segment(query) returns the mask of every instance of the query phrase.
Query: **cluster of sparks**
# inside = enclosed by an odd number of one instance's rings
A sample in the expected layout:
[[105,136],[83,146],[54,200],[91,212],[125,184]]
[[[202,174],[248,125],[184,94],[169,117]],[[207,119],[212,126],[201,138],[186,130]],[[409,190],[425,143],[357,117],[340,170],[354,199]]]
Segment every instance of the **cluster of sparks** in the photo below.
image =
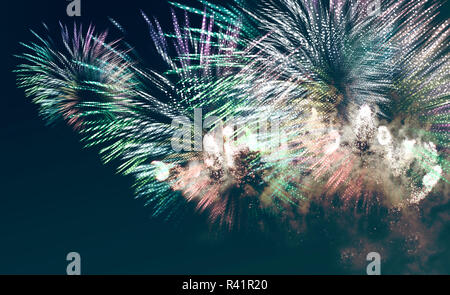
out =
[[[173,33],[164,32],[159,22],[142,13],[157,52],[169,68],[163,73],[141,67],[134,53],[119,40],[108,42],[106,33],[96,33],[92,25],[85,31],[75,24],[72,31],[61,24],[61,39],[57,42],[36,35],[38,42],[24,45],[29,51],[19,56],[24,61],[17,69],[19,86],[39,105],[41,114],[50,122],[62,119],[79,132],[87,146],[99,146],[104,161],[119,161],[119,172],[136,178],[136,194],[153,205],[154,214],[169,216],[186,201],[195,203],[199,211],[209,214],[211,221],[231,227],[264,212],[280,213],[289,206],[299,206],[311,199],[324,200],[337,196],[347,207],[361,201],[367,208],[379,204],[393,208],[418,205],[433,192],[444,195],[447,188],[450,116],[449,80],[450,66],[448,48],[449,30],[448,21],[436,25],[439,3],[431,1],[381,1],[381,9],[375,14],[369,13],[367,1],[333,0],[296,0],[238,1],[227,7],[201,0],[204,10],[172,2]],[[188,129],[189,136],[200,141],[200,145],[191,144],[181,151],[174,151],[171,144],[179,129],[173,122],[182,118],[193,121],[197,109],[202,109],[202,119],[215,118],[207,128],[194,126]],[[191,26],[192,17],[202,19],[198,27]]]

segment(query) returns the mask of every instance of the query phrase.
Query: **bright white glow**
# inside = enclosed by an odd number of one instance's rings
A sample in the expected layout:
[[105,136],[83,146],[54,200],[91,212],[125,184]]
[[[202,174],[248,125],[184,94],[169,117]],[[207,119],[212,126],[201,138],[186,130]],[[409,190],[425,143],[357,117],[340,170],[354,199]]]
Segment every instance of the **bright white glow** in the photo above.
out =
[[387,127],[385,126],[381,126],[378,128],[378,132],[377,136],[378,142],[382,145],[387,145],[391,143],[392,139],[391,135]]
[[330,137],[336,140],[331,144],[327,146],[325,150],[325,154],[330,154],[334,152],[339,148],[341,140],[341,137],[338,131],[334,130],[333,129],[330,133]]
[[427,188],[427,189],[431,191],[431,190],[438,182],[441,176],[442,172],[442,168],[438,165],[437,165],[432,168],[432,171],[431,171],[424,176],[422,181],[423,183]]
[[220,150],[217,142],[216,141],[214,134],[209,133],[205,135],[203,143],[204,145],[204,150],[207,152],[215,154],[219,154]]
[[360,109],[358,114],[358,118],[357,119],[361,121],[370,121],[372,116],[372,112],[369,106],[367,105],[363,105]]
[[228,139],[228,138],[232,137],[232,136],[234,132],[233,127],[229,126],[226,126],[223,130],[223,134],[224,138]]
[[155,166],[155,176],[158,181],[165,181],[170,175],[170,170],[168,165],[160,161],[153,161],[151,164]]
[[257,151],[259,149],[258,145],[258,141],[256,135],[251,133],[248,136],[247,140],[247,144],[250,150],[253,151]]

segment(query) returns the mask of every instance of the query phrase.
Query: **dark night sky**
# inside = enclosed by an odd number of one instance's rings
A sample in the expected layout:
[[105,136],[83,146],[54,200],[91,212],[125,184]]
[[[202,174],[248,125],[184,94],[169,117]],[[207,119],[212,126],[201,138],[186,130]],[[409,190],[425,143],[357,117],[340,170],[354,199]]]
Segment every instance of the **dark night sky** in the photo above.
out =
[[[23,90],[15,88],[15,76],[12,71],[19,61],[12,55],[23,52],[19,43],[34,40],[29,28],[42,33],[42,21],[56,30],[58,21],[71,25],[74,20],[66,15],[66,1],[36,1],[9,1],[3,5],[2,27],[2,62],[1,139],[0,152],[2,156],[0,210],[0,274],[64,274],[67,263],[64,258],[69,251],[78,251],[82,259],[82,272],[89,274],[122,273],[175,274],[244,273],[320,273],[335,272],[333,259],[328,260],[328,250],[310,246],[311,251],[277,245],[272,240],[258,235],[234,234],[219,238],[209,232],[205,220],[191,213],[184,217],[181,224],[151,218],[150,209],[143,206],[144,201],[133,198],[132,179],[115,174],[115,166],[102,164],[96,150],[84,149],[76,133],[61,123],[49,128],[37,113],[37,107],[24,97]],[[170,23],[169,6],[165,0],[139,1],[86,1],[82,2],[82,16],[75,21],[87,24],[92,21],[99,30],[111,27],[107,17],[114,17],[128,32],[127,40],[136,47],[145,61],[157,60],[145,23],[139,13],[139,9],[158,18],[166,26]],[[59,31],[53,30],[56,37]]]
[[[131,178],[116,174],[114,165],[103,165],[95,149],[84,149],[77,134],[61,123],[48,127],[38,115],[37,107],[24,97],[23,90],[16,88],[15,76],[12,72],[19,60],[12,55],[22,53],[19,41],[28,42],[34,40],[29,28],[42,33],[42,21],[53,28],[54,36],[58,36],[57,25],[59,21],[71,25],[74,20],[66,15],[66,6],[69,2],[62,0],[38,0],[34,1],[8,1],[2,4],[2,52],[0,138],[1,171],[0,185],[0,274],[65,274],[67,262],[65,258],[68,252],[75,251],[81,253],[83,274],[246,274],[250,273],[281,274],[289,273],[308,274],[347,273],[337,265],[337,252],[330,238],[322,236],[320,232],[303,237],[297,246],[276,243],[275,238],[257,234],[225,234],[220,238],[210,232],[204,219],[189,211],[179,224],[151,218],[151,209],[144,207],[144,201],[134,199]],[[82,0],[82,16],[76,19],[83,24],[94,23],[99,30],[111,27],[107,17],[114,17],[128,32],[127,41],[134,45],[144,60],[150,62],[158,59],[152,46],[146,25],[138,9],[158,18],[166,27],[170,23],[169,6],[165,0],[137,1]],[[356,273],[364,274],[365,268]]]

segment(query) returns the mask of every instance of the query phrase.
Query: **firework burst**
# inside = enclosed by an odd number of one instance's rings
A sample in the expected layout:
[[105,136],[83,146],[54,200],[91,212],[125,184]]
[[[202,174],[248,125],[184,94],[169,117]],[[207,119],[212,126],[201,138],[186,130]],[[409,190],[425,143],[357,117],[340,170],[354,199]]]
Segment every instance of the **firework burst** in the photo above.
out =
[[[137,196],[144,198],[154,205],[154,214],[170,214],[185,201],[194,202],[199,211],[208,213],[212,222],[232,227],[262,214],[279,213],[313,199],[326,199],[337,195],[347,207],[361,201],[366,208],[382,204],[397,208],[418,204],[433,191],[447,185],[449,136],[449,90],[448,21],[437,26],[434,21],[439,4],[431,1],[383,1],[381,13],[371,16],[364,1],[311,1],[272,0],[259,3],[238,1],[228,8],[202,1],[204,10],[173,3],[176,10],[172,10],[173,33],[164,33],[158,21],[142,13],[157,52],[169,68],[164,74],[142,68],[132,51],[123,48],[122,40],[107,42],[107,33],[96,34],[92,25],[85,31],[74,24],[73,33],[61,25],[61,40],[55,43],[35,34],[40,42],[24,45],[29,51],[19,56],[24,62],[17,69],[19,86],[40,106],[41,114],[50,122],[63,119],[81,133],[87,146],[100,146],[104,161],[120,160],[119,172],[135,176]],[[189,140],[179,151],[174,151],[173,144],[181,129]],[[200,116],[209,124],[189,125],[200,108]],[[198,28],[190,25],[190,14],[200,15],[202,20]]]

